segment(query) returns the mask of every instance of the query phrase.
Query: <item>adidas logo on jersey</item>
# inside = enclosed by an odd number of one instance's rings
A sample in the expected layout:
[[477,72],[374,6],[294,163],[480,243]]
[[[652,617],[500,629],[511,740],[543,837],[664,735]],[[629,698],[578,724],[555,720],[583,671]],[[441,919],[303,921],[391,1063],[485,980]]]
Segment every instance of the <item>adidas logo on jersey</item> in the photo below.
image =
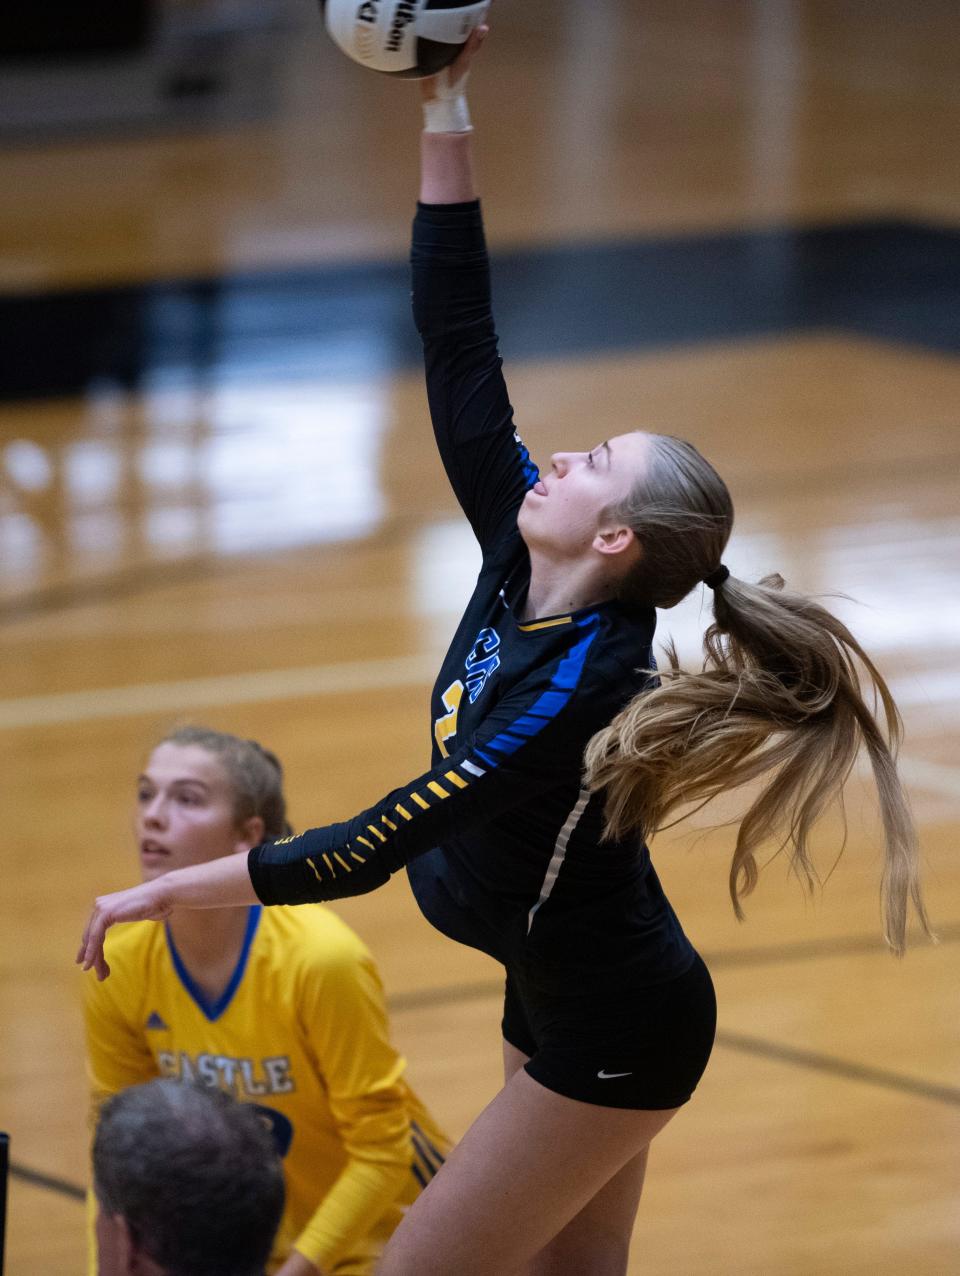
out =
[[146,1030],[169,1031],[168,1026],[158,1012],[153,1011],[146,1022]]

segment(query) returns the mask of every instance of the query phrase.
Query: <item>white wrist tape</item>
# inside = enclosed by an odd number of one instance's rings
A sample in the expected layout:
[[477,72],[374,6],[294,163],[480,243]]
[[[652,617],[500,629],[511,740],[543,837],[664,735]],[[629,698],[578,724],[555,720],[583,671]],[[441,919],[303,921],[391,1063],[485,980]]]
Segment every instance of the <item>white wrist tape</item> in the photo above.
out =
[[466,95],[461,91],[450,97],[439,97],[423,102],[424,131],[430,133],[450,133],[469,132],[472,128]]
[[446,68],[434,78],[432,84],[433,96],[423,102],[424,131],[429,133],[448,132],[454,133],[471,131],[472,126],[465,92],[469,72],[465,71],[452,81],[450,68]]

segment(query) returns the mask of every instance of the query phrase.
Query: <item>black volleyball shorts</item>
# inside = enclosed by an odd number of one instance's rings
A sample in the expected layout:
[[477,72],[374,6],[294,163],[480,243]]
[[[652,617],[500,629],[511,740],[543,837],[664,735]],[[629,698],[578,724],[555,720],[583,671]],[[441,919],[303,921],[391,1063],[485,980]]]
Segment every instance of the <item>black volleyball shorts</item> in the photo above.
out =
[[716,1002],[712,980],[701,958],[697,955],[688,971],[666,983],[635,988],[627,977],[607,995],[593,991],[548,992],[518,970],[508,968],[502,1029],[505,1040],[530,1058],[524,1069],[544,1087],[572,1099],[607,1107],[647,1110],[676,1108],[688,1101],[704,1071],[711,1052],[716,1028]]

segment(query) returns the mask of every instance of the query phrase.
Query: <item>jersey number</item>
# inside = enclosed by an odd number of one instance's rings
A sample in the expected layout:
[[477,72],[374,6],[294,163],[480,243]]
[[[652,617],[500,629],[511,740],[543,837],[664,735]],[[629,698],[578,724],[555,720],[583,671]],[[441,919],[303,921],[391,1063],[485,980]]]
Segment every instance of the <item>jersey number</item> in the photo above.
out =
[[445,743],[456,734],[460,704],[465,689],[462,680],[456,680],[442,694],[442,702],[448,712],[436,719],[434,726],[435,739],[442,757],[446,758],[450,755]]

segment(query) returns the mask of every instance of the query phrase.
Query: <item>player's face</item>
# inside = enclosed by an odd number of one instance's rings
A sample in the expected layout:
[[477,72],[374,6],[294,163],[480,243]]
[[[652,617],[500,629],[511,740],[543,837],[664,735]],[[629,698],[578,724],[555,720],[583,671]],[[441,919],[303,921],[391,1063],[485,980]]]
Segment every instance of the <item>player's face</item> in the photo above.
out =
[[603,512],[626,497],[646,466],[649,443],[648,435],[638,431],[609,439],[588,452],[558,452],[552,456],[550,469],[526,494],[518,515],[518,526],[528,547],[559,557],[577,559],[589,550],[600,530]]
[[236,824],[232,789],[225,771],[217,757],[198,745],[183,745],[167,742],[157,747],[151,755],[144,771],[138,779],[135,830],[144,880],[150,880],[173,869],[206,862],[250,847]]

